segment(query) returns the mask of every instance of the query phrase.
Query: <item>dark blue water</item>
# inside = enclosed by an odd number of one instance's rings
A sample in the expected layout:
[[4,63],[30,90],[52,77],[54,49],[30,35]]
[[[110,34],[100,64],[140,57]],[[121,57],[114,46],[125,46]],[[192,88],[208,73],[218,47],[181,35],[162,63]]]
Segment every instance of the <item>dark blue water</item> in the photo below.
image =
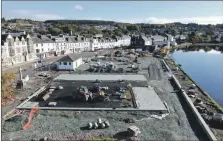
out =
[[204,50],[196,51],[184,52],[180,50],[179,51],[175,51],[172,55],[173,59],[179,64],[181,64],[184,71],[188,73],[191,76],[193,80],[199,84],[201,88],[205,90],[211,97],[223,107],[223,54],[214,50],[208,51],[210,52],[205,52]]

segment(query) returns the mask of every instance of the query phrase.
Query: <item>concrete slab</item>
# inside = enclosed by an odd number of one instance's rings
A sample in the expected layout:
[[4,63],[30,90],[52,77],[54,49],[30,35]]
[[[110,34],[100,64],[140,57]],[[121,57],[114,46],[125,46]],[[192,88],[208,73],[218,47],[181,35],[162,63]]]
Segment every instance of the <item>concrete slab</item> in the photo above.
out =
[[96,79],[104,81],[115,81],[119,80],[136,81],[147,81],[147,79],[142,75],[86,75],[88,74],[84,75],[68,74],[62,74],[60,75],[54,79],[55,81],[60,80],[68,80],[72,81],[76,80],[83,81],[95,81]]
[[31,102],[27,101],[27,102],[20,106],[20,108],[30,108],[30,109],[38,106],[39,104],[39,102]]
[[140,110],[144,110],[159,111],[165,111],[167,110],[165,106],[159,97],[156,93],[153,88],[141,87],[134,87],[132,88],[133,92],[133,93],[135,97],[135,99],[137,106]]

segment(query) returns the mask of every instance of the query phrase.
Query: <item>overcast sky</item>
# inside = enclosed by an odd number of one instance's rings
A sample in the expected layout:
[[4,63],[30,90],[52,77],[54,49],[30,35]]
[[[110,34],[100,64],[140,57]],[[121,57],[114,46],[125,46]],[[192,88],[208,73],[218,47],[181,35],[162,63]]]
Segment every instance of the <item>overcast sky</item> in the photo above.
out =
[[79,1],[50,1],[46,2],[42,1],[36,1],[32,2],[26,1],[2,1],[2,16],[7,19],[16,18],[24,18],[43,21],[47,20],[60,19],[73,19],[104,20],[109,20],[121,22],[139,23],[162,23],[177,22],[188,23],[193,22],[201,24],[212,24],[223,23],[223,1],[192,1],[188,2],[184,1],[156,1],[158,2],[150,1],[125,1],[108,1],[101,2],[103,1]]

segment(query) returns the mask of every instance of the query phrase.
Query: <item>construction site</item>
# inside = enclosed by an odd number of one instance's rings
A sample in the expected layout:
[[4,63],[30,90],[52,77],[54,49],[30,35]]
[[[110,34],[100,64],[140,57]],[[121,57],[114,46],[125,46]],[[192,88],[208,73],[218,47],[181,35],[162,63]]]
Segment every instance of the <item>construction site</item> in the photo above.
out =
[[77,71],[56,71],[52,70],[43,72],[49,76],[44,77],[38,73],[27,81],[22,90],[16,90],[16,101],[2,108],[3,119],[2,120],[2,140],[90,140],[96,138],[108,138],[111,140],[208,140],[207,134],[203,131],[201,126],[196,120],[195,115],[191,113],[191,110],[182,97],[178,88],[171,84],[169,77],[159,58],[154,58],[152,54],[142,52],[138,53],[130,50],[122,50],[114,51],[107,50],[98,53],[94,56],[82,59],[85,63],[78,67]]

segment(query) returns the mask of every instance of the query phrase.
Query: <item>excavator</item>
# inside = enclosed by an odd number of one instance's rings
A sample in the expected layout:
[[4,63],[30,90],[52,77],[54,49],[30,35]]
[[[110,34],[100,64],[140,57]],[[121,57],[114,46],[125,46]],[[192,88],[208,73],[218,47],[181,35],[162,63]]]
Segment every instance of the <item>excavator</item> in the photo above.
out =
[[153,56],[158,58],[163,57],[168,54],[168,52],[169,50],[164,48],[160,48],[162,49],[156,51],[156,52],[153,53]]
[[168,53],[168,49],[162,48],[161,47],[160,52],[162,55],[166,55]]

